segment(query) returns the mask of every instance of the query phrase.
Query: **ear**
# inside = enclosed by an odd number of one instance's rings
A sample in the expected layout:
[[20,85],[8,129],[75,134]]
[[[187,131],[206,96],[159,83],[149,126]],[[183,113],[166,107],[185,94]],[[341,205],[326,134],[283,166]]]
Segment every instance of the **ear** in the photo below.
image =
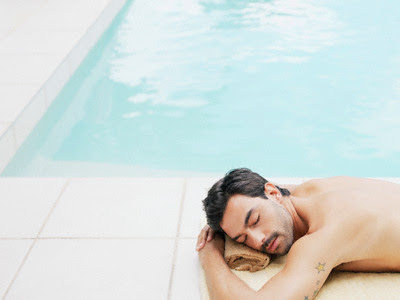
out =
[[268,182],[264,185],[264,190],[265,194],[268,198],[272,198],[271,197],[279,201],[282,197],[281,193],[280,192],[272,183]]

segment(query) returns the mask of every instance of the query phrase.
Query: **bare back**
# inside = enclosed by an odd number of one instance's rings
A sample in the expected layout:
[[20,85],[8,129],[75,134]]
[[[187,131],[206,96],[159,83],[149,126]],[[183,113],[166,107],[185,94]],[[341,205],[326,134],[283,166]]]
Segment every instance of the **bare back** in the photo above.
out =
[[332,244],[331,251],[339,258],[335,269],[357,271],[400,271],[400,213],[400,185],[378,180],[347,177],[334,177],[325,179],[317,179],[306,182],[292,190],[292,195],[307,200],[309,206],[313,208],[308,234],[326,232],[328,242]]

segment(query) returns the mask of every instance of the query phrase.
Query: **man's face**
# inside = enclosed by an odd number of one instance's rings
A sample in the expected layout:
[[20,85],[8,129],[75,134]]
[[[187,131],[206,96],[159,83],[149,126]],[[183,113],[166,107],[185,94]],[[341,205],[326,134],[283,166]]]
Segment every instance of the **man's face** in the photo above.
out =
[[242,195],[234,195],[228,201],[221,224],[220,222],[221,227],[228,236],[240,243],[244,243],[250,247],[268,253],[282,255],[286,254],[289,250],[294,240],[293,225],[293,221],[288,211],[272,197],[268,199],[260,198],[253,198]]

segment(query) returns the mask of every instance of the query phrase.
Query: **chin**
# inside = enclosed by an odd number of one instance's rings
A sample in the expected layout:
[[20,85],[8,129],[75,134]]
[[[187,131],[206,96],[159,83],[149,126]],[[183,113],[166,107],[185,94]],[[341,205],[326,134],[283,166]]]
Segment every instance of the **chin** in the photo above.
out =
[[282,245],[282,249],[280,246],[278,250],[278,252],[274,253],[276,255],[281,256],[286,255],[289,251],[291,247],[291,244],[286,244]]

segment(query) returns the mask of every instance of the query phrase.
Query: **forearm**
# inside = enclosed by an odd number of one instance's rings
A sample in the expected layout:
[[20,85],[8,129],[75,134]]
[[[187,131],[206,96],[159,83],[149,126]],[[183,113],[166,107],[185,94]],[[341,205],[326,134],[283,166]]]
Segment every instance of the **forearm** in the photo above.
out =
[[256,292],[249,288],[246,284],[233,274],[225,262],[221,253],[216,251],[212,253],[207,253],[202,259],[202,263],[211,300],[234,299],[254,299]]

